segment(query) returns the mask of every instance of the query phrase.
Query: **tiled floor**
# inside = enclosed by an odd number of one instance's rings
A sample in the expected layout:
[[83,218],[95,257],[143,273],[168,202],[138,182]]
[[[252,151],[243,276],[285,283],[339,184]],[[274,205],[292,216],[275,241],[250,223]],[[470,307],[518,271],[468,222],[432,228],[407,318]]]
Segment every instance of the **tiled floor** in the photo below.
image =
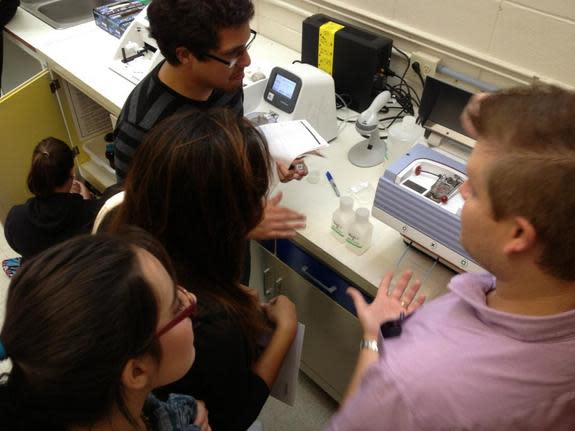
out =
[[[300,371],[296,403],[291,407],[273,398],[269,398],[259,418],[263,425],[265,431],[285,431],[289,430],[308,431],[322,430],[329,418],[337,408],[337,404],[313,382]],[[2,272],[0,276],[0,323],[4,321],[5,311],[5,304],[9,281],[8,277]],[[0,223],[0,260],[17,256],[5,241],[3,228]],[[9,361],[0,362],[0,373],[9,370]]]
[[311,431],[322,430],[331,416],[335,413],[337,406],[336,402],[331,398],[304,374],[300,370],[299,380],[299,384],[297,392],[295,405],[291,407],[275,399],[270,397],[266,403],[259,419],[262,423],[265,431],[290,431],[294,430],[303,431]]

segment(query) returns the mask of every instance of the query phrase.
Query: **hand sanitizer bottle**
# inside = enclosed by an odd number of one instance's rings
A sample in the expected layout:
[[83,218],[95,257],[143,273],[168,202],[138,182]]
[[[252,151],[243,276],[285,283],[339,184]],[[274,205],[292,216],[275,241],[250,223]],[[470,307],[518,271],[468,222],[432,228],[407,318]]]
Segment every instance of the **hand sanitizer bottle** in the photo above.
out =
[[346,240],[346,247],[356,254],[361,256],[370,247],[372,238],[373,226],[369,221],[369,210],[366,208],[358,208],[355,213],[355,219],[350,226]]
[[352,197],[348,196],[342,196],[340,199],[340,206],[333,214],[331,227],[333,235],[341,242],[345,242],[348,233],[348,229],[355,217],[353,209],[354,202]]

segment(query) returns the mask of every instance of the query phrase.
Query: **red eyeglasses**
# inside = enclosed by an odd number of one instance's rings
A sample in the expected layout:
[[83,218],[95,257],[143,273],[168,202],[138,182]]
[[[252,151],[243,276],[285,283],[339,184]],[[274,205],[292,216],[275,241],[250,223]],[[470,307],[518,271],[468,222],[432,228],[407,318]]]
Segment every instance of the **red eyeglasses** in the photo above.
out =
[[156,336],[159,338],[178,324],[185,319],[192,316],[195,312],[197,307],[197,302],[195,297],[186,291],[185,296],[190,303],[171,320],[165,325],[157,331]]

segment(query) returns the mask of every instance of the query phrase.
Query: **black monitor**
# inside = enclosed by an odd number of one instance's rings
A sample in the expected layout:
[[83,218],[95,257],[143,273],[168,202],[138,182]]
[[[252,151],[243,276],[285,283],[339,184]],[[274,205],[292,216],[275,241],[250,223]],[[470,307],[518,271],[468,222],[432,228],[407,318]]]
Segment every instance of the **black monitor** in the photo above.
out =
[[425,83],[420,105],[418,122],[429,130],[433,130],[452,139],[459,140],[463,137],[471,138],[465,131],[461,125],[460,118],[462,112],[473,94],[467,91],[432,77],[427,77]]

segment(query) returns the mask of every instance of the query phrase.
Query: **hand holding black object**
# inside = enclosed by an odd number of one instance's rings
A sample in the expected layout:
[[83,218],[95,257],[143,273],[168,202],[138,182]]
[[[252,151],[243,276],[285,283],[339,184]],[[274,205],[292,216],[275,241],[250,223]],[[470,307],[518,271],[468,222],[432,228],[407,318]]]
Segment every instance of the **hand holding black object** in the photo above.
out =
[[[421,282],[417,280],[408,288],[409,283],[412,277],[412,272],[406,271],[397,282],[395,288],[390,292],[388,292],[391,281],[393,277],[393,273],[387,273],[380,284],[376,297],[371,304],[367,304],[362,295],[355,288],[348,288],[347,293],[351,296],[356,308],[358,317],[362,326],[365,339],[377,339],[380,328],[383,324],[390,322],[398,321],[410,315],[424,303],[426,297],[422,296],[416,299],[415,298],[421,286]],[[392,325],[387,325],[391,328],[397,332],[396,326]]]

